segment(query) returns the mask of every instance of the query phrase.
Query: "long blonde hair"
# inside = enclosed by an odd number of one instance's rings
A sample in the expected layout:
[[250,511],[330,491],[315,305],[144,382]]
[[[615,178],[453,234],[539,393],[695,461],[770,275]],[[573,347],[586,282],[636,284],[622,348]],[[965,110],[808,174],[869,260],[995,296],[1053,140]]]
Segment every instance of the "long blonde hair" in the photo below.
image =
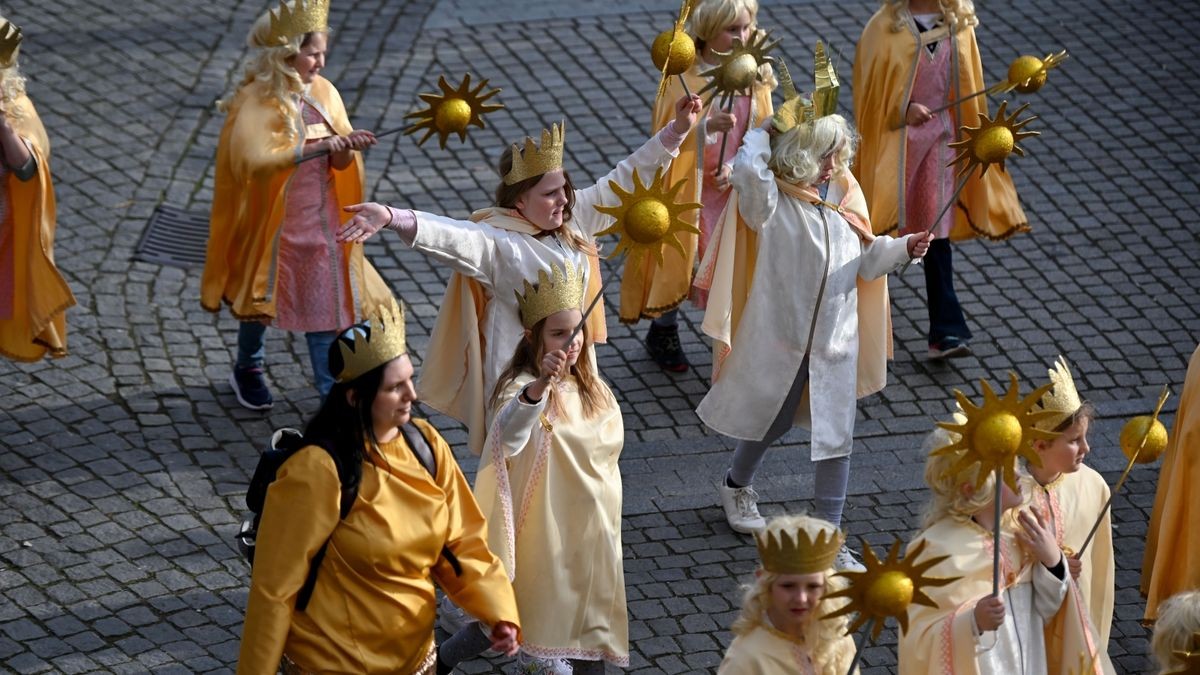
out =
[[[499,377],[488,407],[493,408],[499,403],[500,396],[512,381],[522,374],[528,374],[536,377],[540,375],[540,363],[546,351],[542,335],[547,316],[533,326],[517,345],[513,356]],[[591,363],[590,332],[585,320],[582,330],[583,344],[576,362],[570,369],[578,386],[584,417],[590,419],[594,418],[604,406],[605,396],[604,387]],[[563,411],[553,386],[547,389],[547,408],[560,415]]]
[[[848,618],[844,616],[822,621],[821,616],[835,611],[845,604],[845,599],[828,599],[829,595],[845,587],[847,583],[831,568],[824,571],[824,587],[822,598],[807,620],[803,643],[810,648],[812,662],[817,672],[826,675],[840,675],[846,672],[852,653],[839,653],[838,647],[848,625]],[[772,588],[781,575],[759,568],[759,572],[751,582],[742,586],[743,595],[741,612],[730,629],[736,636],[744,635],[765,624]],[[837,528],[827,521],[804,515],[783,515],[771,519],[764,529],[768,532],[792,532],[803,530],[811,537],[818,537],[822,531],[836,533]]]
[[1194,651],[1200,648],[1197,636],[1200,632],[1200,591],[1187,591],[1175,594],[1166,600],[1160,607],[1151,642],[1151,651],[1160,668],[1160,675],[1181,672],[1180,668],[1185,665],[1172,653],[1178,651]]
[[977,474],[974,470],[947,476],[947,471],[961,458],[961,451],[952,453],[934,456],[932,452],[956,441],[959,436],[939,427],[926,436],[922,449],[927,456],[924,474],[925,480],[931,491],[931,497],[923,516],[922,529],[926,529],[946,517],[962,522],[969,521],[973,515],[985,507],[995,496],[995,476],[989,473],[981,488],[968,493],[962,489],[963,483],[969,482],[973,485]]
[[[955,32],[965,28],[974,26],[979,24],[972,0],[939,0],[939,5],[947,25]],[[882,5],[890,10],[892,18],[892,31],[897,32],[907,30],[907,25],[911,16],[908,0],[883,0]]]
[[772,152],[768,162],[769,168],[782,180],[804,186],[809,186],[819,177],[823,160],[826,155],[837,150],[834,160],[834,175],[849,173],[857,142],[857,136],[843,116],[836,114],[831,114],[808,123],[802,123],[782,134],[771,139]]
[[[291,62],[314,33],[309,33],[293,37],[285,44],[272,43],[268,38],[270,31],[270,11],[258,17],[247,37],[247,45],[251,51],[242,79],[237,88],[239,92],[247,86],[254,85],[260,88],[263,98],[275,105],[284,121],[283,128],[287,142],[292,143],[298,140],[295,124],[289,123],[298,116],[297,96],[304,91],[304,84]],[[228,112],[236,95],[217,102],[217,109],[224,114]]]

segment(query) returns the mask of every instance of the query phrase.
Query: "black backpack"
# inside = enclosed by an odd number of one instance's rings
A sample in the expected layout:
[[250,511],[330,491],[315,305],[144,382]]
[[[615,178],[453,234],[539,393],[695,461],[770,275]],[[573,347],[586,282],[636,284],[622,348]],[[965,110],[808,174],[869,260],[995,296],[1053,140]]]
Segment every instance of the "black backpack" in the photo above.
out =
[[[290,428],[276,430],[272,436],[269,448],[261,455],[246,493],[246,504],[251,513],[242,523],[235,538],[239,549],[252,567],[259,524],[265,504],[267,491],[284,462],[299,450],[307,445],[300,431]],[[404,424],[400,429],[410,447],[425,469],[436,479],[436,462],[429,445],[423,434],[410,424]],[[329,543],[328,538],[312,559],[306,579],[299,592],[295,607],[296,611],[304,611],[311,597],[320,567]],[[333,457],[342,486],[339,519],[345,519],[357,497],[357,487],[347,485],[347,475],[338,459],[329,449],[322,445]],[[457,575],[461,575],[461,565],[454,554],[445,545],[441,554],[450,564]]]

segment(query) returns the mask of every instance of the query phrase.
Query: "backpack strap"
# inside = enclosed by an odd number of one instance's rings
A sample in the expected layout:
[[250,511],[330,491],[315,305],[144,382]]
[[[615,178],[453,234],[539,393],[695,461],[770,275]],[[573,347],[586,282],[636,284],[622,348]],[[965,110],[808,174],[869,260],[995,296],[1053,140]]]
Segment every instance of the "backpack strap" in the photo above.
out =
[[[400,429],[413,453],[430,475],[436,482],[437,470],[436,459],[427,440],[422,432],[410,422],[401,426]],[[462,575],[461,563],[450,549],[444,545],[441,554],[451,566],[457,577]]]

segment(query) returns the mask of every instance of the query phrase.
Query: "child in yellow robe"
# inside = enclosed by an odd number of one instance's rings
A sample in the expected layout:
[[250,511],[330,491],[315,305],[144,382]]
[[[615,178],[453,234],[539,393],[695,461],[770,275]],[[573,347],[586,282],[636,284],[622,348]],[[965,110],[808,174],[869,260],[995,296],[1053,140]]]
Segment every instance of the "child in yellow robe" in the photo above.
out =
[[[683,253],[672,246],[662,245],[663,263],[653,256],[626,259],[621,282],[620,321],[632,324],[644,318],[653,319],[646,340],[647,350],[659,366],[670,372],[685,372],[689,365],[678,338],[677,309],[689,296],[695,306],[705,310],[712,295],[717,307],[728,308],[732,301],[735,313],[727,330],[736,324],[751,278],[755,248],[754,234],[739,221],[736,193],[730,185],[731,165],[746,132],[757,127],[773,113],[771,94],[776,79],[767,65],[747,95],[736,95],[727,111],[719,106],[720,98],[713,99],[700,124],[687,136],[667,172],[668,184],[685,181],[679,201],[702,203],[702,208],[683,216],[699,229],[699,234],[679,232]],[[657,132],[674,120],[673,102],[685,93],[680,78],[687,81],[688,91],[699,92],[709,81],[700,74],[713,68],[718,61],[717,53],[731,50],[735,38],[745,43],[760,34],[757,24],[758,0],[698,0],[693,3],[684,31],[696,41],[697,58],[691,70],[669,80],[665,95],[656,99],[652,132]],[[716,257],[731,261],[717,275]],[[692,271],[698,261],[699,272]]]
[[846,634],[846,616],[824,621],[821,617],[838,609],[826,596],[842,587],[845,583],[835,575],[833,564],[843,539],[842,533],[832,523],[806,516],[780,516],[773,519],[755,535],[761,562],[752,583],[746,587],[740,615],[732,627],[735,637],[718,670],[719,675],[773,675],[785,673],[811,673],[815,675],[844,675],[856,652],[853,638]]
[[[1095,412],[1090,404],[1082,400],[1076,388],[1066,360],[1061,355],[1048,375],[1055,386],[1040,399],[1038,409],[1057,413],[1036,423],[1036,428],[1059,433],[1054,440],[1035,440],[1033,446],[1042,463],[1040,467],[1028,462],[1029,479],[1025,484],[1030,491],[1032,504],[1048,518],[1058,544],[1064,551],[1073,582],[1068,589],[1068,593],[1077,594],[1078,607],[1085,613],[1096,637],[1095,651],[1099,654],[1104,673],[1114,671],[1106,652],[1113,614],[1115,573],[1110,514],[1106,507],[1111,492],[1102,476],[1082,462],[1091,450],[1086,437]],[[1052,650],[1067,617],[1061,612],[1048,623],[1046,639]],[[1102,513],[1101,523],[1082,558],[1077,553],[1095,522]]]

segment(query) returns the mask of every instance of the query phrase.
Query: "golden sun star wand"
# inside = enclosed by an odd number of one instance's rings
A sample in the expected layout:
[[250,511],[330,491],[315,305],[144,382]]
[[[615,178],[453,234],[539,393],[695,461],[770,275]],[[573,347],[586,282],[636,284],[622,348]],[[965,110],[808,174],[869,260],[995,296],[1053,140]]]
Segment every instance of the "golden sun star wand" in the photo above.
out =
[[[1169,388],[1164,385],[1151,418],[1151,422],[1146,424],[1145,431],[1136,435],[1141,437],[1131,453],[1127,451],[1129,456],[1127,465],[1111,492],[1086,538],[1075,557],[1081,558],[1083,553],[1090,544],[1099,528],[1105,515],[1109,512],[1113,499],[1123,486],[1134,464],[1142,457],[1144,463],[1153,462],[1165,448],[1166,440],[1165,428],[1163,428],[1161,444],[1156,443],[1148,460],[1140,454],[1146,449],[1148,440],[1154,435],[1156,425],[1161,426],[1157,418],[1170,394]],[[1125,427],[1128,429],[1141,418],[1135,418]],[[1122,431],[1122,437],[1126,437],[1126,431]],[[1125,443],[1121,443],[1124,449]]]

